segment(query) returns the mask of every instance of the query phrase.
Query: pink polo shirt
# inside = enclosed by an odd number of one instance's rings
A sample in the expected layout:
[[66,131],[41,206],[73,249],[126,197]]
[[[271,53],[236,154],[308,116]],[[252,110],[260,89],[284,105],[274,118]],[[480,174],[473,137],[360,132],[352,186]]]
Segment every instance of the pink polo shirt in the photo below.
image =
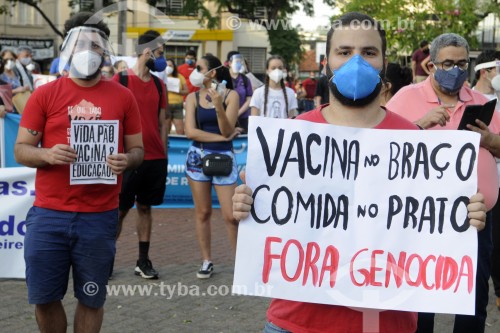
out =
[[[386,106],[388,110],[400,115],[413,122],[422,118],[427,112],[441,104],[432,86],[431,79],[429,76],[425,81],[404,87],[394,96],[390,99]],[[488,211],[494,206],[498,197],[499,182],[495,159],[491,153],[484,148],[480,148],[478,158],[478,189],[485,197],[485,201]],[[459,100],[453,111],[449,111],[450,119],[445,126],[436,125],[428,130],[457,130],[466,105],[477,104],[484,104],[489,101],[485,96],[464,86],[459,93]],[[495,112],[489,128],[492,133],[500,134],[500,113]]]

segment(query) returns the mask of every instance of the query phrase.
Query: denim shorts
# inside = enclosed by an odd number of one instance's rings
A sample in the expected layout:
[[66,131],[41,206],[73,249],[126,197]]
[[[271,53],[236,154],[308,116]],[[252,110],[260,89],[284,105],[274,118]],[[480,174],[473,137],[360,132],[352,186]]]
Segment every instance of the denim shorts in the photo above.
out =
[[291,332],[281,328],[270,322],[267,322],[264,328],[263,333],[291,333]]
[[71,267],[74,285],[74,296],[83,304],[92,308],[101,308],[104,304],[107,292],[108,277],[116,250],[116,239],[118,216],[118,209],[95,213],[79,213],[51,210],[33,206],[28,213],[26,221],[25,249],[24,254],[26,265],[26,281],[28,289],[28,300],[30,304],[45,304],[63,299],[68,287],[69,274]]
[[[238,175],[238,171],[236,161],[234,154],[231,150],[223,151],[211,151],[204,148],[204,155],[198,147],[191,146],[188,151],[187,155],[186,164],[186,175],[194,181],[203,182],[210,182],[214,185],[231,185],[237,182]],[[209,154],[211,153],[218,153],[227,155],[232,157],[233,163],[233,168],[231,173],[227,176],[208,176],[203,173],[202,166],[202,158],[205,154]]]

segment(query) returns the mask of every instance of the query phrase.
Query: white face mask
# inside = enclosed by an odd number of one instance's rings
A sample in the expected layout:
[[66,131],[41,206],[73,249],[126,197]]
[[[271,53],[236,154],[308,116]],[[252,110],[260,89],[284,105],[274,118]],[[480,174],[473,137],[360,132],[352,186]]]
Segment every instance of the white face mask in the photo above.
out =
[[35,65],[32,63],[28,64],[28,66],[27,64],[26,69],[31,72],[32,71],[35,69]]
[[491,83],[491,84],[493,88],[497,93],[500,92],[500,74],[497,74],[496,76],[492,78]]
[[201,73],[196,69],[190,74],[189,79],[189,80],[193,86],[198,87],[202,87],[205,79],[206,78],[204,74]]
[[167,66],[165,72],[166,70],[166,74],[169,75],[173,73],[174,69],[173,67]]
[[89,77],[95,74],[99,69],[101,65],[102,61],[102,56],[95,52],[88,50],[76,53],[72,56],[72,62],[71,64],[78,73],[75,73],[80,75],[84,78]]
[[279,69],[275,69],[269,73],[268,74],[269,78],[276,83],[278,83],[282,80],[284,71]]
[[15,65],[14,61],[10,60],[8,60],[5,65],[5,69],[10,70],[12,70],[13,69]]

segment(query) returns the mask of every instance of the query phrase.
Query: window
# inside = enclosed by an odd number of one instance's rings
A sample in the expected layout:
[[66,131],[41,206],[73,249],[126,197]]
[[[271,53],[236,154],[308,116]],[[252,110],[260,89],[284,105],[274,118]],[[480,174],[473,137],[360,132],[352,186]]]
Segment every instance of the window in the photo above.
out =
[[43,20],[40,14],[31,6],[18,2],[16,4],[11,6],[11,12],[12,16],[10,16],[10,24],[15,25],[42,25]]
[[156,5],[157,9],[161,11],[167,15],[181,16],[182,15],[193,16],[197,16],[197,13],[183,13],[183,12],[185,5],[185,0],[160,0],[159,2],[158,0]]
[[166,45],[164,51],[165,49],[165,56],[168,60],[169,58],[173,59],[176,65],[180,65],[184,63],[185,55],[188,50],[194,50],[196,53],[198,49],[198,46],[186,45]]
[[242,54],[249,64],[252,73],[265,73],[266,71],[265,65],[266,59],[266,55],[267,53],[266,48],[260,48],[238,47],[238,51]]

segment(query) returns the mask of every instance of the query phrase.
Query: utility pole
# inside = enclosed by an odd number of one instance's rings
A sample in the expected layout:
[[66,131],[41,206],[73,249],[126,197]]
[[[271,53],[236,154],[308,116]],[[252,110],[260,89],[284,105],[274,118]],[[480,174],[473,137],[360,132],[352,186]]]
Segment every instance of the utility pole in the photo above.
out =
[[127,17],[127,1],[125,0],[120,0],[118,4],[118,55],[122,56],[123,55],[125,54],[126,50],[126,45],[125,47],[126,39]]
[[95,12],[100,11],[103,7],[103,0],[94,0],[94,8]]

